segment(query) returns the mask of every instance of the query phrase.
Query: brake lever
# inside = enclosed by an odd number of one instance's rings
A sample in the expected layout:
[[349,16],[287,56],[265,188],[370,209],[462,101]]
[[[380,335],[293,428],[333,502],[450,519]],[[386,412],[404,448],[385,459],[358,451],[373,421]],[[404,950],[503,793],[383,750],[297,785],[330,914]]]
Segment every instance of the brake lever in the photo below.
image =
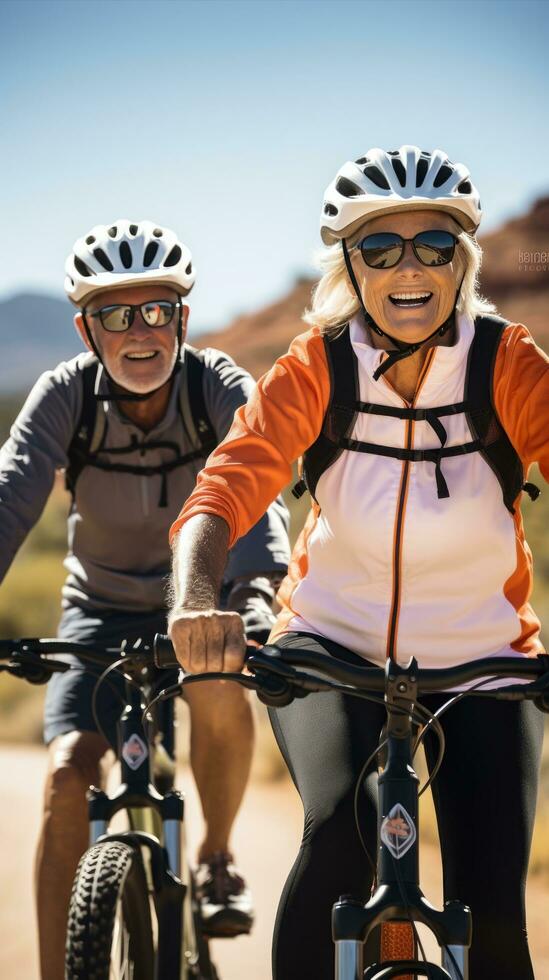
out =
[[23,679],[32,684],[39,685],[47,683],[53,672],[65,672],[70,669],[70,665],[62,661],[50,661],[46,664],[41,655],[28,650],[13,653],[8,663],[2,669],[7,671],[17,677]]
[[529,695],[531,699],[544,705],[540,710],[549,711],[549,670],[535,680],[524,684],[509,685],[499,690],[496,694],[490,691],[490,694],[499,700],[525,700],[525,694]]
[[154,700],[163,701],[182,694],[186,685],[208,681],[234,681],[247,688],[256,692],[259,700],[266,705],[280,707],[290,704],[294,699],[306,697],[309,693],[332,690],[334,686],[332,682],[298,671],[294,668],[271,657],[253,652],[246,658],[246,667],[253,671],[251,674],[232,672],[212,672],[197,674],[185,673],[178,683],[167,688]]
[[258,648],[257,652],[249,653],[245,661],[245,666],[255,673],[257,669],[265,669],[266,673],[279,675],[290,680],[297,676],[297,671],[293,666],[284,662],[278,657],[262,653],[262,650]]

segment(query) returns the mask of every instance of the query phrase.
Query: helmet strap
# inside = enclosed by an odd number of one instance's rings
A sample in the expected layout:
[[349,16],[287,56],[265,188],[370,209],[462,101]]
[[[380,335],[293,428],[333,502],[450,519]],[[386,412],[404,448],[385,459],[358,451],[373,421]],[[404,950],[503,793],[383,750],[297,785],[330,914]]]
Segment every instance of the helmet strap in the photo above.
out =
[[366,325],[379,336],[384,336],[394,344],[396,349],[388,352],[388,356],[377,369],[373,376],[374,380],[378,380],[380,376],[384,374],[396,363],[412,355],[436,336],[444,336],[454,323],[454,315],[464,277],[463,276],[455,296],[454,306],[448,318],[429,335],[421,341],[409,344],[387,333],[380,328],[366,309],[349,256],[346,241],[342,238],[342,247],[347,271],[359,303]]
[[169,377],[165,381],[150,392],[142,393],[129,392],[125,393],[116,392],[115,387],[116,383],[109,373],[99,351],[87,321],[84,309],[81,311],[86,334],[89,344],[102,367],[104,375],[108,383],[109,391],[104,394],[96,393],[95,398],[99,401],[107,402],[126,401],[145,401],[149,399],[174,378],[181,368],[181,355],[183,344],[182,315],[182,307],[179,303],[178,311],[177,334],[177,352],[173,369]]

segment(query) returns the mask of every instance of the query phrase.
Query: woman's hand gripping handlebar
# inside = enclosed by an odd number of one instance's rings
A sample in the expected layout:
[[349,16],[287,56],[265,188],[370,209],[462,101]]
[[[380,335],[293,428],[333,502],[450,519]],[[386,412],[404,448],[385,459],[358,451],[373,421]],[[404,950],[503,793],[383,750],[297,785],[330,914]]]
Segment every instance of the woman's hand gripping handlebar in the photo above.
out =
[[173,609],[169,618],[169,634],[175,650],[178,664],[186,672],[199,673],[208,672],[228,672],[241,670],[244,662],[246,647],[243,620],[237,612],[212,609],[182,610]]

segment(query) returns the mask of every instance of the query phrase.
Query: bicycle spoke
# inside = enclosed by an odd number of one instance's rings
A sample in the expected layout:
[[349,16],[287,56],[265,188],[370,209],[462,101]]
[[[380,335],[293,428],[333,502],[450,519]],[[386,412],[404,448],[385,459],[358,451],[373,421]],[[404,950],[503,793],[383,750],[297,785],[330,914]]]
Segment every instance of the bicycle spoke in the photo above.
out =
[[113,936],[110,965],[109,980],[133,980],[134,976],[134,965],[130,957],[130,936],[125,924],[121,902],[119,902],[116,912],[113,930]]

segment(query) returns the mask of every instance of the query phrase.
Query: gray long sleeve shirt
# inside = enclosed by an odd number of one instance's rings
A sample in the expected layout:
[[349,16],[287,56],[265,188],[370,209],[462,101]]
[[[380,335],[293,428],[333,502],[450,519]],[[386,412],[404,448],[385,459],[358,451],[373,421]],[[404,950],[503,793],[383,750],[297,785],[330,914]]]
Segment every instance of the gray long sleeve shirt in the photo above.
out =
[[[206,459],[198,458],[167,473],[167,506],[159,506],[162,476],[112,472],[87,465],[79,476],[68,518],[68,549],[64,564],[68,573],[63,588],[63,606],[147,612],[165,607],[171,556],[168,540],[169,529],[191,491]],[[0,582],[6,574],[20,545],[41,514],[50,493],[56,472],[67,467],[67,453],[81,414],[83,394],[82,370],[93,358],[85,352],[43,374],[32,389],[0,453]],[[165,417],[146,434],[122,414],[114,402],[98,402],[97,411],[105,413],[105,433],[101,458],[120,463],[121,456],[109,456],[108,450],[135,442],[135,451],[123,455],[124,464],[155,466],[173,458],[173,450],[153,447],[144,454],[141,447],[148,442],[176,442],[182,455],[196,448],[180,405],[179,387],[187,382],[184,368],[176,375]],[[289,560],[288,513],[280,498],[271,505],[266,514],[232,549],[224,578],[227,583],[238,577],[285,571]],[[255,382],[223,352],[206,348],[203,387],[205,405],[219,442],[229,429],[235,410],[246,401]],[[106,380],[101,377],[99,390],[105,390]]]

